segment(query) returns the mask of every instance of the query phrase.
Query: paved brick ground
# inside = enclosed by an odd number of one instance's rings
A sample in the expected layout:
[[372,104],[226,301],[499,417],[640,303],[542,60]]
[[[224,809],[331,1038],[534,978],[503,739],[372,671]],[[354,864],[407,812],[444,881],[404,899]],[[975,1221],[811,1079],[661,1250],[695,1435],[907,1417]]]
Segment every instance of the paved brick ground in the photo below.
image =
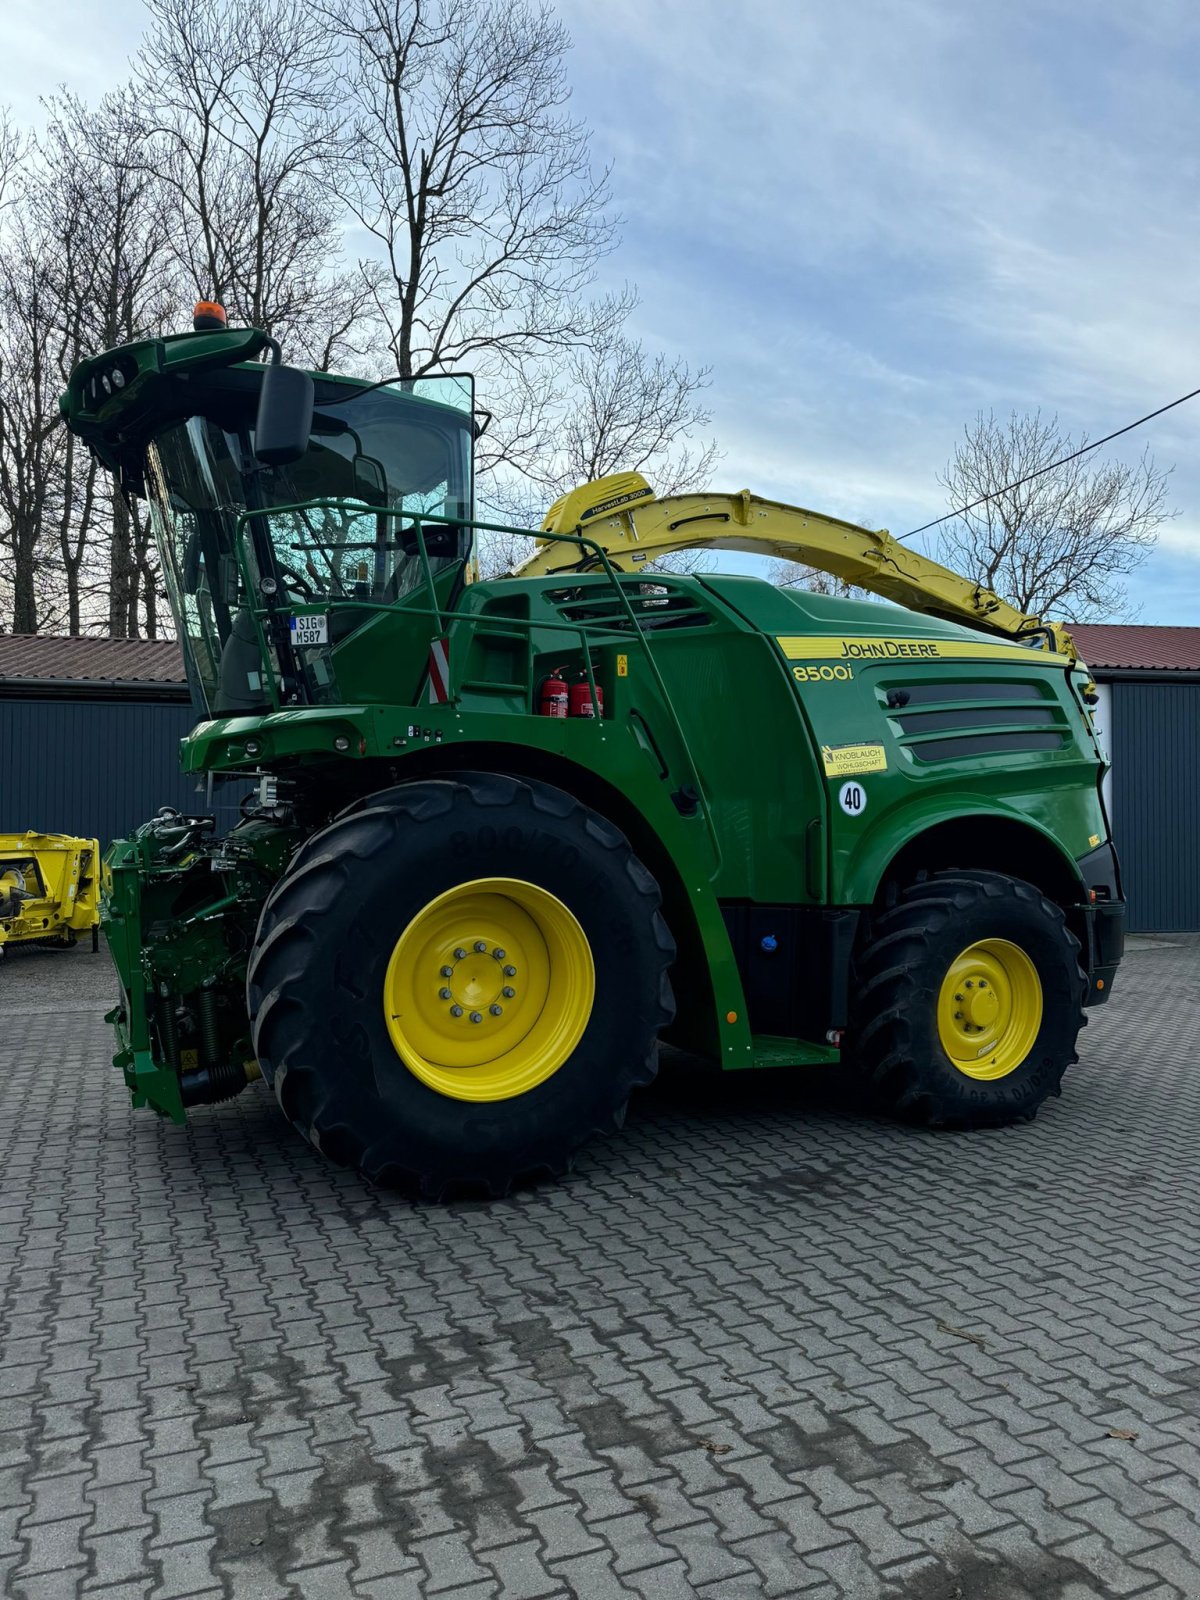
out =
[[102,984],[86,954],[0,968],[0,1591],[19,1600],[79,1595],[511,1600],[827,1597],[990,1600],[1200,1596],[1200,1070],[1200,941],[1139,944],[1111,1006],[1096,1016],[1066,1093],[1030,1127],[973,1136],[924,1135],[839,1114],[791,1081],[724,1080],[698,1094],[675,1075],[635,1113],[624,1138],[588,1153],[572,1180],[498,1204],[416,1209],[324,1166],[258,1090],[177,1130],[127,1110],[96,1009]]

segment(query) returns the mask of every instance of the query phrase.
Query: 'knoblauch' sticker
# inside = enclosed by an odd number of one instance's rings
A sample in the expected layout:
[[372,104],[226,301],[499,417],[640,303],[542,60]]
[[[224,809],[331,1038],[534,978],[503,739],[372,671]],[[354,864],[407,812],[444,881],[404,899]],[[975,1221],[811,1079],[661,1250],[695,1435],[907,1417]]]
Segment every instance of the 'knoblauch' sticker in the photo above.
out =
[[827,777],[847,777],[864,773],[881,772],[887,770],[887,755],[884,745],[876,743],[860,743],[833,747],[822,744],[821,753],[824,772]]

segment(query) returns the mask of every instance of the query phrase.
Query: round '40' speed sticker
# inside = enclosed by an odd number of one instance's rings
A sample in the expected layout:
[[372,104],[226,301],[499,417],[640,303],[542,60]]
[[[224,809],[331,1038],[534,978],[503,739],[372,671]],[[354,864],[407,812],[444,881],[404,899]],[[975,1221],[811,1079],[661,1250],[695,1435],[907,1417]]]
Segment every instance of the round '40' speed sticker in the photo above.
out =
[[861,782],[852,780],[844,783],[841,787],[838,798],[842,811],[851,816],[859,816],[866,810],[867,798],[865,788]]

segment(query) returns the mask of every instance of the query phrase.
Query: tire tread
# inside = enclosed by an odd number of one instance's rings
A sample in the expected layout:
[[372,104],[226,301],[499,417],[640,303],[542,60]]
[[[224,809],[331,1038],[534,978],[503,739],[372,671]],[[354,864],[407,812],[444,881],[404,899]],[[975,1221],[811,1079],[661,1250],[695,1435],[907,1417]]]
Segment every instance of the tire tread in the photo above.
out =
[[[669,971],[676,947],[662,913],[659,887],[618,829],[563,791],[495,773],[471,773],[448,779],[418,780],[372,796],[351,806],[305,845],[264,906],[247,970],[247,999],[258,1057],[283,1109],[310,1142],[336,1164],[357,1167],[369,1180],[430,1200],[442,1200],[452,1188],[499,1198],[518,1182],[569,1172],[579,1148],[593,1136],[609,1134],[621,1128],[630,1091],[649,1084],[657,1073],[657,1036],[674,1018],[675,1006]],[[534,809],[575,826],[599,847],[620,857],[623,874],[643,903],[659,970],[646,989],[652,1000],[645,1017],[650,1044],[642,1060],[622,1065],[621,1094],[607,1115],[572,1131],[553,1160],[541,1159],[500,1172],[457,1170],[452,1174],[420,1171],[396,1162],[386,1147],[386,1138],[373,1139],[355,1126],[329,1077],[311,1063],[311,1016],[299,1002],[314,945],[321,945],[321,925],[350,884],[347,862],[373,860],[405,830],[445,815],[465,795],[478,806],[503,807],[524,800]]]
[[1059,1093],[1062,1074],[1078,1057],[1073,1048],[1064,1053],[1056,1074],[1037,1102],[1014,1111],[997,1104],[990,1107],[940,1088],[936,1077],[924,1067],[914,1042],[913,1018],[929,999],[929,979],[922,973],[927,939],[982,902],[1015,901],[1053,926],[1078,979],[1077,1031],[1087,1021],[1081,1006],[1087,979],[1079,964],[1080,943],[1068,929],[1063,911],[1028,882],[997,873],[972,869],[950,869],[905,886],[890,903],[870,917],[854,967],[857,1014],[848,1045],[868,1102],[929,1127],[960,1128],[1001,1125],[1010,1120],[1031,1120],[1045,1096]]

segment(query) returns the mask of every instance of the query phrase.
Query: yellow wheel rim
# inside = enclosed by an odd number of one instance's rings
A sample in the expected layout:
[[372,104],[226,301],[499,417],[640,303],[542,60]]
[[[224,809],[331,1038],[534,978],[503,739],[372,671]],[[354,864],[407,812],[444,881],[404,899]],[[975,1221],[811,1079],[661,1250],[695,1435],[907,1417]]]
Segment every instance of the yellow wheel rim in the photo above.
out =
[[1016,1070],[1026,1059],[1040,1031],[1043,1008],[1042,988],[1036,968],[1024,949],[1002,938],[976,942],[964,950],[950,966],[939,992],[937,1015],[940,1044],[954,1066],[968,1077],[987,1081],[1001,1079]]
[[583,1036],[596,997],[594,965],[589,942],[573,913],[551,893],[520,879],[490,878],[471,881],[439,895],[415,916],[398,938],[385,975],[383,1002],[388,1031],[398,1055],[414,1076],[441,1094],[470,1102],[498,1101],[523,1094],[550,1078],[568,1059]]

